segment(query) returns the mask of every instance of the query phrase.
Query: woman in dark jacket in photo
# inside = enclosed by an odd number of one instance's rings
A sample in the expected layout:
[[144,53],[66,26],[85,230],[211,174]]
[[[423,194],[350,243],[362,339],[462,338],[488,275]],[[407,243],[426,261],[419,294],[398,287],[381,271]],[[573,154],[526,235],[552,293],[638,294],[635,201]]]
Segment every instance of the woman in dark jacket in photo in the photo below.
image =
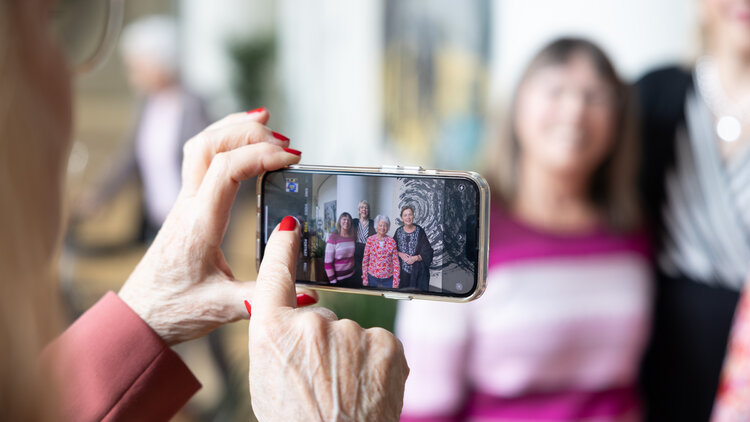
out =
[[405,205],[401,209],[400,215],[404,225],[396,230],[394,237],[397,245],[401,268],[400,271],[401,285],[405,288],[415,288],[421,291],[428,291],[430,276],[429,268],[432,262],[433,250],[427,237],[426,233],[422,227],[414,223],[415,214],[413,206],[409,205]]

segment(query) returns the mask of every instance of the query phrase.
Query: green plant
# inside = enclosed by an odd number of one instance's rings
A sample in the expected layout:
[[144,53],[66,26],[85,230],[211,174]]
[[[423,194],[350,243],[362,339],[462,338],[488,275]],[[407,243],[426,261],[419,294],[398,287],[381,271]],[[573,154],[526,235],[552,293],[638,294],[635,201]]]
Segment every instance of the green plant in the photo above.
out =
[[274,97],[273,92],[274,83],[273,72],[273,65],[275,58],[276,43],[273,37],[236,41],[230,44],[229,51],[237,70],[233,83],[234,89],[243,107],[249,109],[266,104]]
[[[310,229],[310,245],[311,257],[316,258],[323,258],[325,255],[326,242],[325,238],[326,238],[324,230],[322,228],[318,228],[321,221],[315,218],[308,218],[308,226]],[[319,227],[324,227],[321,223]]]
[[397,301],[380,297],[356,294],[341,293],[319,292],[321,305],[330,309],[337,315],[339,319],[350,319],[356,322],[365,328],[378,327],[393,331],[397,306]]

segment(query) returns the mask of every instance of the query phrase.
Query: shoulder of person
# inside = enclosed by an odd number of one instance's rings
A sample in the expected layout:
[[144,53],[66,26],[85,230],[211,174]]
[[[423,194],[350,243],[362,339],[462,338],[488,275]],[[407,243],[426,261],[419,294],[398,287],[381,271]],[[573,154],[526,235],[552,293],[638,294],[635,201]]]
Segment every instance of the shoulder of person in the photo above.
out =
[[660,68],[650,71],[639,78],[635,85],[637,97],[644,112],[664,110],[671,110],[678,107],[681,111],[685,95],[688,90],[692,85],[692,74],[691,69],[681,66],[672,65]]
[[203,109],[207,109],[206,102],[202,96],[198,94],[194,91],[188,87],[182,86],[181,89],[181,98],[184,104],[194,107]]
[[641,76],[636,83],[651,83],[657,81],[668,82],[675,78],[690,78],[692,69],[688,66],[674,64],[663,66],[648,71]]

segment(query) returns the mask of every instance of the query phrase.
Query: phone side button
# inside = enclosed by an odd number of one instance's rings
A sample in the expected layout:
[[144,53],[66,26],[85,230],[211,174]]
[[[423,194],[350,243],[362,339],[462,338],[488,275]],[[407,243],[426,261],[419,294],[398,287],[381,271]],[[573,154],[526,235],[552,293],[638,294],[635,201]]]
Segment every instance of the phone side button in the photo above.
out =
[[412,300],[413,296],[408,296],[401,294],[383,293],[382,296],[387,299],[404,300]]

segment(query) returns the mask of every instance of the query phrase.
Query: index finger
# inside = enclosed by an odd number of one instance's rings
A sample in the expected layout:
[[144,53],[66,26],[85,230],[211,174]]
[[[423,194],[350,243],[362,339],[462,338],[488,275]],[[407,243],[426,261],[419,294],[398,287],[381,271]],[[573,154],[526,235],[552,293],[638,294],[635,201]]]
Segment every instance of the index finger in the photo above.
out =
[[296,303],[295,285],[297,260],[300,241],[300,231],[296,219],[290,216],[286,216],[272,233],[265,248],[263,259],[259,269],[253,301],[253,320],[261,320],[275,309],[284,308],[294,308]]

